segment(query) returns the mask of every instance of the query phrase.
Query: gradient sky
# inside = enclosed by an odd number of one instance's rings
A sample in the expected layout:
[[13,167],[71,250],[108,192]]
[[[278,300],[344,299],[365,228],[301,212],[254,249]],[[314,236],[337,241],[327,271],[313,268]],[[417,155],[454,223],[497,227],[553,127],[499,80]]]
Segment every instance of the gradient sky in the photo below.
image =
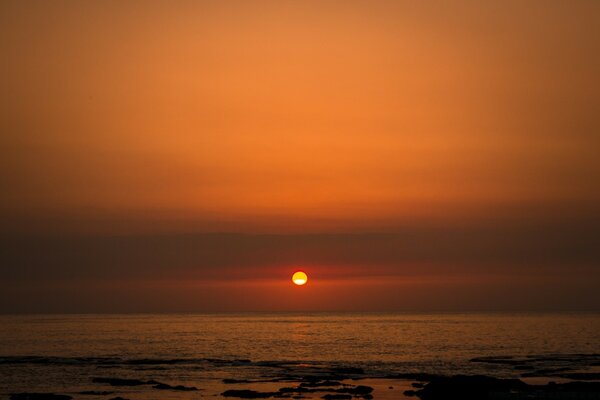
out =
[[[600,3],[596,1],[473,1],[451,2],[367,1],[1,1],[0,10],[0,312],[276,311],[295,310],[600,310]],[[290,275],[298,267],[309,272],[309,286],[291,287]]]

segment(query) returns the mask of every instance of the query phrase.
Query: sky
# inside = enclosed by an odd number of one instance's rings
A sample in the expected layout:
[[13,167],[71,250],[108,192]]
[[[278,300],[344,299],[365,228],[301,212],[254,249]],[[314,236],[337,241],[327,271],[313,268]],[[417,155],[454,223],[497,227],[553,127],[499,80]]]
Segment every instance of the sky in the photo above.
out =
[[[0,4],[0,312],[206,312],[285,311],[600,311],[600,74],[600,3],[593,1],[251,1],[151,1],[103,2],[6,0]],[[289,279],[297,268],[309,273],[309,285],[295,288]]]

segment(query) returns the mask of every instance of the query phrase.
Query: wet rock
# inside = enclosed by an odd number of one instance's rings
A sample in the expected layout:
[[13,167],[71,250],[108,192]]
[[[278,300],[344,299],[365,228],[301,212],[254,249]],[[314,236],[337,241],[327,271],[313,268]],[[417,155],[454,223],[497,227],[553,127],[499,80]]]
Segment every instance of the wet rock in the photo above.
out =
[[174,386],[167,384],[163,383],[159,383],[153,386],[154,389],[166,390],[187,391],[197,391],[198,389],[199,388],[193,387],[188,387],[181,385]]
[[279,393],[277,392],[260,392],[252,390],[248,390],[244,389],[245,390],[228,390],[220,394],[224,397],[234,397],[251,399],[262,398],[268,398],[273,397]]
[[101,377],[96,377],[91,380],[95,383],[99,383],[108,384],[112,386],[137,386],[149,384],[149,382],[142,381],[137,379],[125,379],[121,378]]
[[71,400],[72,396],[58,394],[48,393],[19,393],[10,395],[10,400]]

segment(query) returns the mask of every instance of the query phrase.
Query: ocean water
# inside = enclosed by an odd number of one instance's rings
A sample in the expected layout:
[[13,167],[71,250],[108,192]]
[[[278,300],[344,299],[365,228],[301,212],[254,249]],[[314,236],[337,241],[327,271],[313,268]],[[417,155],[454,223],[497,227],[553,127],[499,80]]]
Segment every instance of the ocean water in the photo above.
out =
[[[600,314],[426,314],[386,313],[382,314],[233,314],[215,315],[184,314],[170,315],[46,315],[0,316],[0,396],[7,399],[11,393],[30,392],[52,392],[93,400],[119,396],[131,399],[167,398],[186,399],[211,397],[233,387],[260,390],[282,386],[281,381],[294,382],[306,376],[340,376],[374,382],[387,389],[390,385],[381,381],[397,379],[408,373],[463,374],[482,374],[500,377],[521,377],[524,372],[551,371],[597,372],[600,365]],[[124,378],[195,387],[199,391],[159,390],[148,384],[135,386],[113,386],[100,382],[93,382],[94,378]],[[374,398],[390,398],[390,394],[375,386]],[[224,379],[246,380],[250,382],[230,383]]]

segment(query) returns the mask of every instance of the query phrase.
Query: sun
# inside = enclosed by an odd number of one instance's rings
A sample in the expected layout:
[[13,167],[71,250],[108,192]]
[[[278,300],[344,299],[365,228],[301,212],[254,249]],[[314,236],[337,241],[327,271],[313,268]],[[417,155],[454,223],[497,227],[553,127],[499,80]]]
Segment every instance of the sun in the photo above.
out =
[[299,286],[305,285],[308,281],[308,277],[306,273],[302,271],[297,271],[293,274],[292,279],[293,283]]

